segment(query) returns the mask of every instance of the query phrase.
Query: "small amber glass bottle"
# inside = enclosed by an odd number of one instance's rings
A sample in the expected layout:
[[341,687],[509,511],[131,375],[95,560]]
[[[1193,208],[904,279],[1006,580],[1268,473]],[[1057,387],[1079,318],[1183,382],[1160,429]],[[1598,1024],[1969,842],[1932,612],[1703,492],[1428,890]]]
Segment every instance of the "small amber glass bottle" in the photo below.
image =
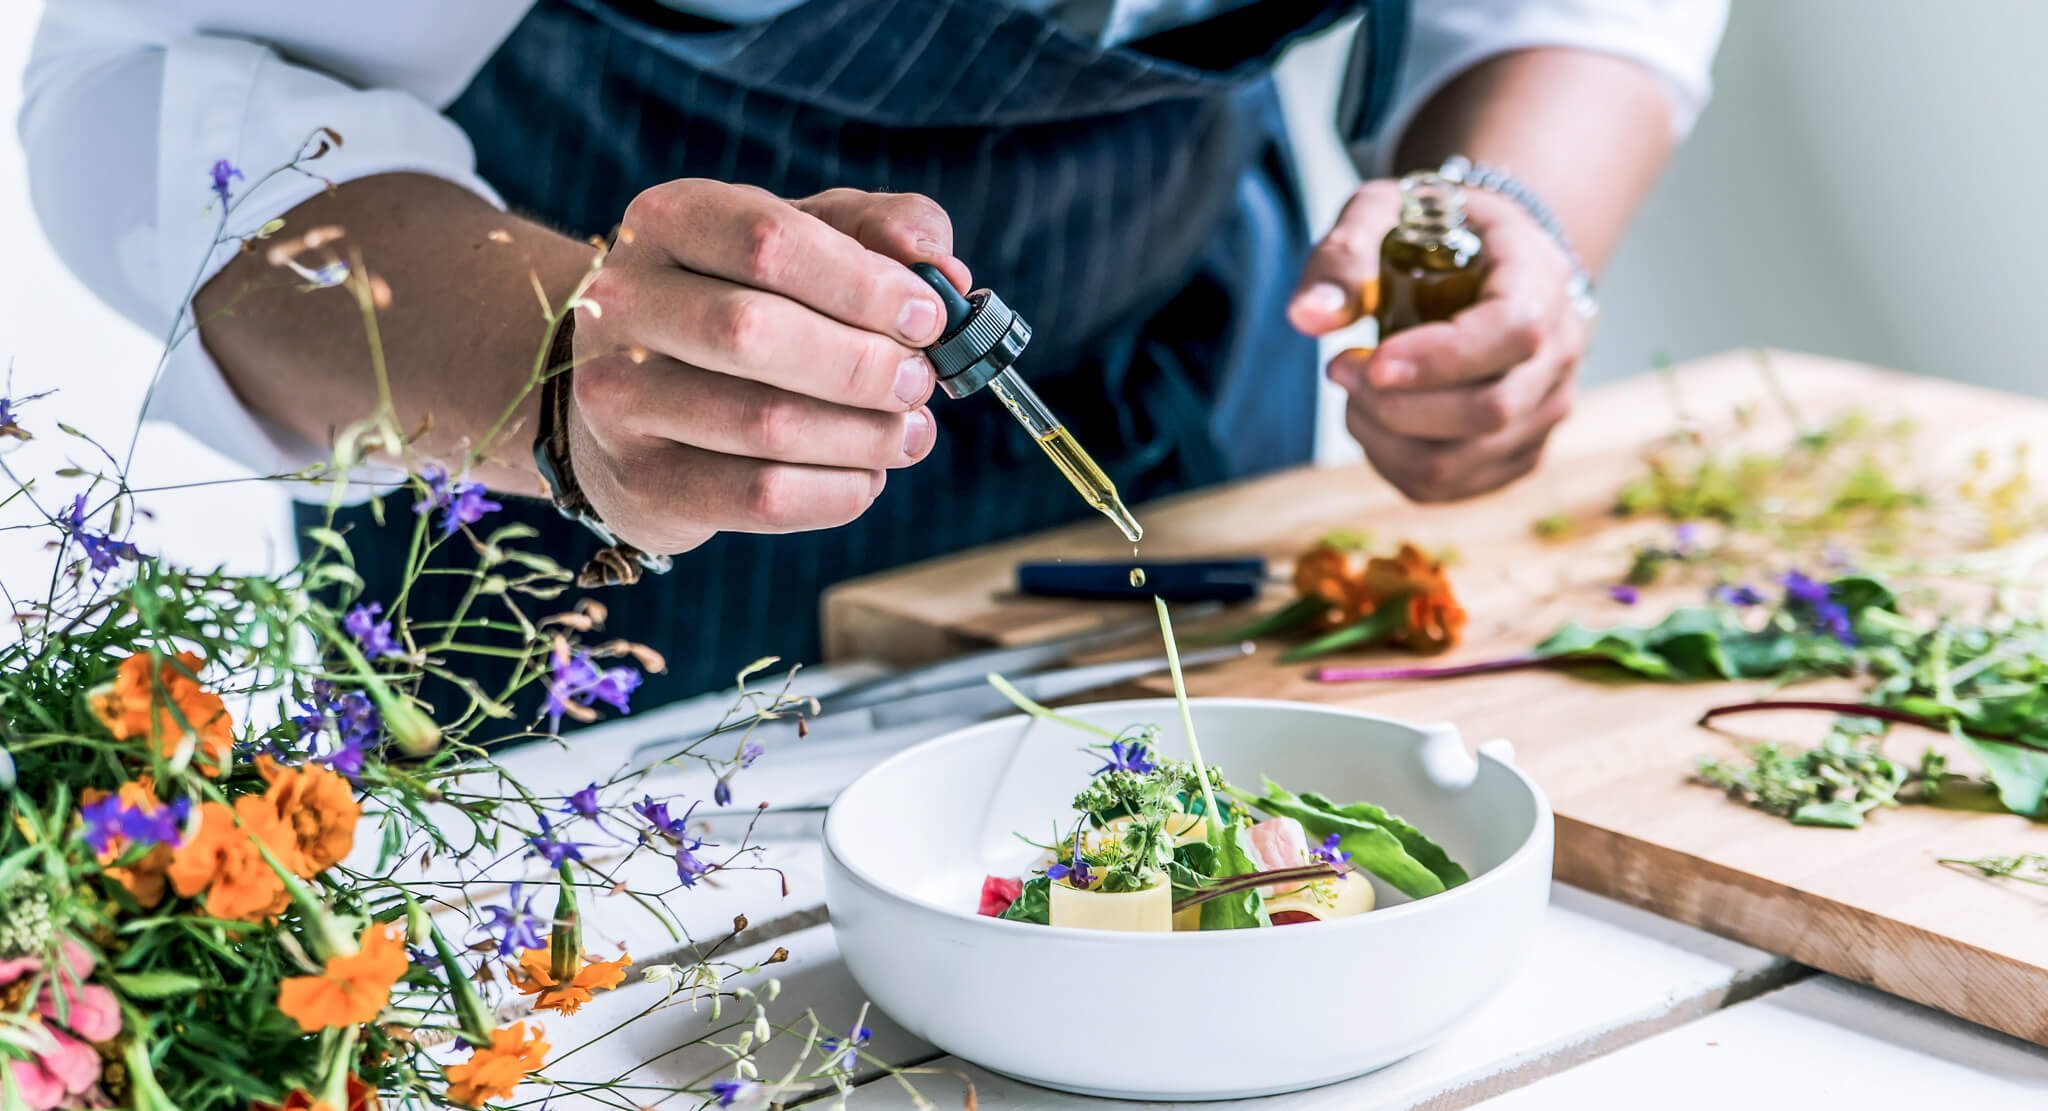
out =
[[1480,239],[1466,224],[1463,188],[1433,173],[1408,174],[1399,183],[1401,203],[1398,225],[1387,234],[1381,245],[1378,297],[1375,313],[1381,341],[1402,330],[1426,323],[1445,320],[1478,300],[1486,269]]

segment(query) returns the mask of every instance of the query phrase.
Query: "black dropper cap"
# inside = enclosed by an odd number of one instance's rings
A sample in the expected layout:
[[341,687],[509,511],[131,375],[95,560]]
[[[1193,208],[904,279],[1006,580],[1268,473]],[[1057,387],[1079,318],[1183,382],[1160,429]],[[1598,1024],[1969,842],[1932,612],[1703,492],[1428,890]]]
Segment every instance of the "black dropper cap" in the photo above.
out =
[[945,307],[946,323],[942,340],[955,334],[974,311],[971,303],[958,291],[947,277],[933,264],[921,262],[910,265],[910,269],[937,293]]
[[981,389],[988,381],[1007,370],[1027,346],[1032,333],[1029,324],[990,290],[980,288],[963,297],[937,267],[923,262],[911,264],[909,268],[938,294],[946,310],[946,325],[941,340],[925,349],[935,368],[941,388],[951,397],[962,398]]

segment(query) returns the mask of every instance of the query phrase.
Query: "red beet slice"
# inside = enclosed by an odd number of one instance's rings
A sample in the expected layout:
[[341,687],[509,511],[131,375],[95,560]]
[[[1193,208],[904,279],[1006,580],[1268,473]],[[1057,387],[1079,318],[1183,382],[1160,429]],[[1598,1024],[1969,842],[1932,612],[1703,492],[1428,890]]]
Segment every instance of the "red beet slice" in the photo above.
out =
[[1023,882],[1022,878],[1010,878],[994,876],[987,876],[981,889],[978,913],[983,916],[1001,916],[1021,893]]
[[1306,923],[1320,921],[1317,917],[1309,912],[1298,910],[1285,910],[1270,914],[1272,925],[1277,926]]

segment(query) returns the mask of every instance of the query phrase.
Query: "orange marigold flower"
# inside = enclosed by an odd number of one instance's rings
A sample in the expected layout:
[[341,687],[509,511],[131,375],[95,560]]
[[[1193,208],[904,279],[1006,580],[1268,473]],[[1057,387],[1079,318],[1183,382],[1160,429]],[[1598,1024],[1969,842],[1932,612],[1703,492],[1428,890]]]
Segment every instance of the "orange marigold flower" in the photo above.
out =
[[[105,875],[120,884],[147,910],[162,903],[166,890],[166,872],[172,857],[171,846],[158,844],[140,860],[129,866],[114,867],[108,866],[128,850],[128,839],[117,834],[110,838],[107,849],[96,855]],[[122,784],[116,793],[123,807],[135,809],[146,815],[158,813],[165,805],[156,793],[153,777],[146,774]],[[90,806],[108,797],[109,792],[96,788],[84,788],[80,797],[82,806]]]
[[[274,1104],[263,1101],[252,1101],[250,1111],[332,1111],[331,1107],[323,1101],[316,1100],[308,1093],[302,1090],[294,1090],[282,1104]],[[357,1076],[351,1075],[346,1079],[348,1111],[380,1111],[381,1105],[375,1090]]]
[[187,741],[188,725],[198,748],[192,762],[207,776],[218,776],[225,770],[232,744],[232,721],[220,697],[202,687],[196,677],[204,662],[194,653],[184,652],[169,660],[152,652],[138,652],[122,660],[112,681],[89,694],[89,707],[116,740],[155,738],[160,754],[171,759]]
[[190,898],[204,892],[206,913],[219,918],[252,922],[273,919],[290,901],[282,880],[264,858],[259,845],[269,849],[283,867],[299,873],[299,853],[294,835],[262,796],[246,795],[236,798],[234,808],[212,801],[202,803],[199,830],[174,851],[166,874],[179,896]]
[[288,768],[279,766],[272,757],[260,756],[256,765],[268,785],[264,800],[292,833],[298,857],[292,871],[304,878],[311,878],[346,857],[352,848],[362,810],[345,778],[325,767]]
[[1406,619],[1391,639],[1415,652],[1431,654],[1443,652],[1456,645],[1468,616],[1453,594],[1441,562],[1432,559],[1413,545],[1404,543],[1394,559],[1375,557],[1368,562],[1363,581],[1364,593],[1373,600],[1367,612],[1386,602],[1399,602],[1407,607]]
[[508,1097],[528,1075],[542,1068],[549,1045],[541,1039],[538,1028],[530,1030],[524,1022],[496,1030],[489,1046],[475,1048],[467,1062],[445,1068],[444,1075],[449,1085],[446,1093],[449,1099],[477,1108],[487,1100]]
[[623,980],[626,968],[631,964],[630,956],[625,954],[615,961],[595,961],[585,956],[579,960],[577,970],[567,982],[560,982],[554,977],[548,948],[524,950],[518,968],[509,974],[510,981],[522,994],[538,996],[533,1005],[538,1010],[552,1010],[571,1016],[591,999],[593,991],[616,988]]
[[1363,552],[1338,546],[1327,542],[1320,542],[1297,560],[1294,575],[1295,589],[1300,596],[1321,599],[1329,606],[1316,616],[1317,628],[1332,630],[1354,622],[1364,614],[1359,607],[1362,601],[1368,602],[1362,590],[1367,561]]
[[401,933],[394,923],[373,923],[362,935],[356,953],[331,957],[320,975],[289,977],[280,984],[278,1010],[296,1021],[308,1034],[326,1028],[356,1026],[372,1022],[388,1003],[393,986],[409,966]]

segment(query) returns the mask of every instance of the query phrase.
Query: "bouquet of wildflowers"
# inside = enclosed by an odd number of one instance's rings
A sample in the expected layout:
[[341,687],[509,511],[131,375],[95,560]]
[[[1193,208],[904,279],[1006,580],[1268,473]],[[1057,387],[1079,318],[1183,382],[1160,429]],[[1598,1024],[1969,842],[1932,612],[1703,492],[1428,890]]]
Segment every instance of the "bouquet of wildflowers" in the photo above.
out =
[[[0,650],[0,1108],[119,1107],[238,1111],[262,1108],[479,1107],[514,1095],[575,1093],[620,1106],[664,1101],[640,1083],[627,1099],[555,1067],[559,1037],[534,1012],[566,1015],[639,973],[670,985],[647,1007],[740,1005],[747,1017],[717,1026],[716,1071],[665,1093],[733,1107],[846,1083],[859,1035],[825,1036],[815,1018],[771,1024],[764,1009],[773,991],[722,986],[740,967],[711,955],[639,970],[628,952],[586,952],[584,924],[598,912],[654,915],[682,945],[691,940],[663,904],[724,869],[760,867],[747,843],[714,847],[693,833],[685,800],[656,797],[630,775],[539,793],[490,762],[484,739],[554,736],[563,721],[625,711],[643,672],[663,667],[648,647],[604,638],[601,607],[555,605],[571,575],[520,544],[528,530],[489,527],[496,505],[454,468],[415,459],[389,408],[341,433],[332,465],[295,477],[344,481],[352,465],[373,454],[407,461],[418,508],[411,567],[445,550],[473,553],[466,601],[452,618],[410,621],[405,598],[362,598],[345,534],[315,528],[306,558],[281,574],[246,576],[170,567],[132,542],[138,500],[120,466],[72,466],[45,481],[6,470],[10,528],[45,531],[55,560],[44,596],[28,599],[6,584],[15,631]],[[353,296],[370,323],[390,293],[346,248],[344,229],[313,229],[281,242],[276,221],[242,240],[273,239],[272,259],[322,296]],[[748,688],[711,745],[690,752],[727,780],[759,751],[746,738],[754,723],[807,710],[786,688]],[[504,689],[486,689],[448,667],[466,651],[513,659]],[[47,434],[26,399],[0,399],[0,446]],[[801,1049],[780,1075],[762,1077],[752,1061],[761,1044],[787,1036]],[[638,854],[661,854],[663,883],[638,888],[621,877]],[[222,162],[213,177],[226,237],[237,170]],[[300,172],[340,137],[321,133],[284,172]],[[544,708],[529,721],[512,709],[519,694],[538,687]],[[429,676],[454,696],[421,697]]]

